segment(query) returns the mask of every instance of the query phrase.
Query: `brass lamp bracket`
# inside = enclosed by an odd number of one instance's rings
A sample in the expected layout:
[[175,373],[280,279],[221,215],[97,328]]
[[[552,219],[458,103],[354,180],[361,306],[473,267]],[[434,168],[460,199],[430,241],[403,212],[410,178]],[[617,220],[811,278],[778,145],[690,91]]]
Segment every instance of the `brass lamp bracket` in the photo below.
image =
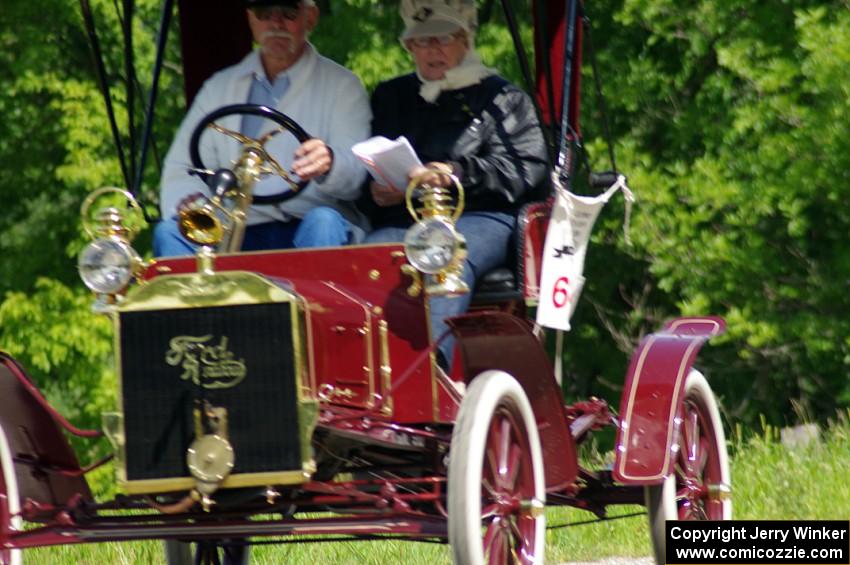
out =
[[[80,211],[84,230],[91,239],[113,236],[117,237],[128,243],[132,242],[135,237],[146,223],[141,206],[133,195],[129,191],[115,187],[102,187],[88,195],[81,205]],[[107,195],[117,195],[122,196],[128,205],[123,208],[113,205],[98,208],[94,214],[91,213],[92,207],[98,200]],[[129,217],[126,212],[130,212]]]
[[[405,196],[405,201],[407,209],[414,221],[437,216],[450,218],[453,225],[459,219],[464,209],[465,195],[463,187],[458,178],[452,173],[432,165],[427,172],[412,178],[406,189]],[[424,180],[434,174],[448,176],[452,182],[457,193],[457,204],[452,204],[451,194],[449,189],[439,186],[432,185]],[[418,198],[422,205],[419,209],[414,206],[414,200],[416,193],[416,187],[421,189]]]
[[412,278],[411,283],[406,291],[408,295],[415,298],[421,294],[422,290],[422,282],[420,273],[414,266],[407,264],[401,265],[401,272]]

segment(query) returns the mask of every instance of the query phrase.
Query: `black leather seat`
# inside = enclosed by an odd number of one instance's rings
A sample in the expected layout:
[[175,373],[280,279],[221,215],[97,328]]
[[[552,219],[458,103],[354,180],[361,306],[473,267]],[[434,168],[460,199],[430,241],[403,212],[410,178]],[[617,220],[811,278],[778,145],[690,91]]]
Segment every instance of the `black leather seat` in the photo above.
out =
[[473,303],[479,303],[500,302],[522,298],[522,294],[517,287],[515,271],[507,267],[500,267],[488,272],[478,280],[472,298]]

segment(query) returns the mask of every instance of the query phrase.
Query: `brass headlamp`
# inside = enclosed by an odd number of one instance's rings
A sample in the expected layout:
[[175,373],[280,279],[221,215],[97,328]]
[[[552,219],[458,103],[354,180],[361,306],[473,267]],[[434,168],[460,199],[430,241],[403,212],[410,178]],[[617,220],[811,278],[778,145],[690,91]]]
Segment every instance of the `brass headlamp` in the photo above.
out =
[[[468,293],[470,289],[462,277],[464,264],[467,254],[465,237],[456,230],[455,225],[464,209],[464,190],[456,176],[439,168],[431,168],[428,172],[413,178],[407,188],[405,197],[407,209],[416,222],[409,228],[404,239],[405,253],[410,263],[425,275],[425,292],[432,296],[452,296]],[[434,174],[446,176],[451,179],[457,193],[456,202],[450,190],[428,180]],[[414,198],[420,203],[420,207],[414,207]]]
[[[115,296],[122,292],[133,278],[139,278],[146,264],[130,244],[140,230],[144,222],[144,215],[138,202],[130,192],[116,187],[104,187],[93,192],[86,198],[81,207],[83,228],[92,240],[82,251],[78,259],[78,267],[81,278],[88,288],[98,295],[98,300],[95,304],[95,310],[101,310],[115,301]],[[120,195],[128,205],[124,207],[109,205],[102,207],[91,213],[93,203],[109,195]]]

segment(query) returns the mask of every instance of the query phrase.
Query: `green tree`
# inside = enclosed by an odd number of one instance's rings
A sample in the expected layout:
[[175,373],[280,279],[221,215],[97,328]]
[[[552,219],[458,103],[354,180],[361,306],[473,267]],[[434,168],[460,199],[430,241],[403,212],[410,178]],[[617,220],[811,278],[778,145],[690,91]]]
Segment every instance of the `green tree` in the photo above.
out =
[[[111,339],[108,321],[90,312],[91,295],[81,284],[76,273],[76,254],[87,239],[81,232],[79,207],[86,194],[99,186],[124,184],[100,93],[94,77],[91,55],[78,6],[54,0],[31,2],[6,2],[0,12],[0,79],[3,85],[0,102],[0,198],[5,203],[0,219],[0,295],[0,347],[16,357],[54,404],[81,426],[98,426],[100,410],[109,405],[115,386],[101,386],[112,379],[109,360]],[[112,2],[96,1],[92,3],[98,26],[121,130],[127,132],[119,35],[120,25]],[[135,30],[139,73],[148,73],[152,62],[153,31],[158,17],[157,1],[139,1]],[[174,122],[179,76],[174,71],[164,77],[162,116]],[[151,167],[149,181],[155,186],[156,171]]]
[[[618,221],[607,220],[597,239],[614,247],[614,263],[597,248],[590,251],[596,263],[589,292],[620,342],[625,344],[669,316],[713,313],[726,317],[729,333],[701,358],[717,378],[714,382],[735,419],[766,414],[773,422],[792,418],[795,409],[816,417],[828,417],[848,402],[848,302],[845,298],[848,275],[848,257],[844,241],[850,228],[846,206],[850,133],[847,122],[850,51],[850,13],[846,2],[793,1],[781,3],[749,1],[683,3],[664,0],[627,0],[610,7],[612,18],[599,18],[595,33],[611,40],[599,53],[609,81],[614,129],[622,145],[621,166],[629,173],[639,199],[633,223],[634,248],[621,245]],[[584,318],[592,329],[599,325]]]

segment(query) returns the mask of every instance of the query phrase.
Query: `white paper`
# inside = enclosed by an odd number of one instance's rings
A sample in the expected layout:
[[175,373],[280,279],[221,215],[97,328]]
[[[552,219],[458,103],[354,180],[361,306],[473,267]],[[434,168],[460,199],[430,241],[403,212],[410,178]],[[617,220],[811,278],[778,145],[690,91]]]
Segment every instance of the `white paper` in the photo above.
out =
[[403,135],[393,141],[380,135],[354,145],[352,151],[368,168],[374,179],[380,183],[394,188],[400,191],[406,190],[409,172],[415,167],[423,165],[407,139]]
[[625,176],[619,175],[615,183],[601,195],[593,197],[575,195],[564,188],[553,173],[556,195],[547,231],[542,264],[539,300],[536,321],[539,325],[566,331],[571,330],[570,321],[585,281],[583,271],[586,252],[593,226],[603,206],[617,190],[622,189],[628,202],[633,201],[633,195],[625,183]]

